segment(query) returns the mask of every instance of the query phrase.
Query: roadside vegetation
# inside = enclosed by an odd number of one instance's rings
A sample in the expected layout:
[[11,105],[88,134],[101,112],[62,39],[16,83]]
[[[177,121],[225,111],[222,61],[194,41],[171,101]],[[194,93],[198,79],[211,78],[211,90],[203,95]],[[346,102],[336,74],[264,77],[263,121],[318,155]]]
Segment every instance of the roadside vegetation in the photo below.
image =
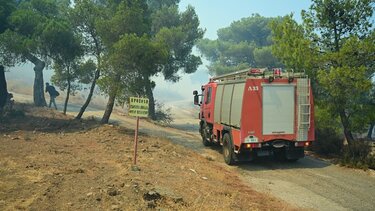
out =
[[162,125],[166,126],[170,125],[173,121],[174,120],[172,116],[171,109],[172,108],[166,107],[165,108],[165,104],[161,102],[156,102],[156,108],[155,117],[155,121],[161,124]]
[[201,58],[192,54],[192,49],[196,42],[203,37],[204,30],[199,27],[199,19],[193,7],[189,6],[183,11],[178,9],[179,0],[157,0],[111,1],[77,0],[72,5],[70,1],[60,0],[32,0],[28,1],[8,0],[0,0],[0,65],[4,67],[10,67],[29,62],[33,63],[35,75],[33,99],[36,106],[46,106],[44,91],[43,71],[46,66],[51,66],[55,71],[53,82],[62,90],[66,90],[64,114],[69,100],[69,95],[73,94],[83,84],[90,84],[90,92],[76,117],[80,120],[91,101],[97,86],[108,100],[101,122],[108,123],[114,106],[126,102],[129,96],[144,96],[150,99],[149,112],[149,118],[156,120],[155,103],[153,91],[156,85],[151,77],[162,74],[167,81],[176,82],[180,79],[180,73],[193,73],[201,63]]

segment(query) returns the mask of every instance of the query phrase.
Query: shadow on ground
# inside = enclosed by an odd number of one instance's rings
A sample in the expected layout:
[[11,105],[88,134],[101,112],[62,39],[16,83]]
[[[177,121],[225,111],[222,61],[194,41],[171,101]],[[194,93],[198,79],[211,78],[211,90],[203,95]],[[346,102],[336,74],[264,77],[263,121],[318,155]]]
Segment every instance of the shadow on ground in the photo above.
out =
[[94,119],[77,120],[70,116],[64,115],[61,113],[51,109],[45,108],[36,108],[26,104],[16,104],[14,110],[8,113],[7,115],[0,117],[0,133],[4,133],[16,131],[21,130],[27,131],[50,132],[76,132],[89,129],[95,128],[101,125]]
[[244,170],[251,171],[265,171],[294,169],[307,169],[324,168],[331,165],[330,163],[314,158],[307,156],[305,157],[293,162],[282,160],[278,160],[277,158],[273,157],[266,157],[258,158],[252,161],[246,162],[239,162],[238,167]]
[[[308,156],[305,157],[293,162],[279,159],[273,156],[268,157],[258,157],[251,161],[239,161],[234,165],[238,167],[243,170],[250,171],[263,171],[272,170],[293,169],[307,169],[324,168],[333,164]],[[207,148],[213,150],[222,155],[222,147],[219,145],[212,145]]]

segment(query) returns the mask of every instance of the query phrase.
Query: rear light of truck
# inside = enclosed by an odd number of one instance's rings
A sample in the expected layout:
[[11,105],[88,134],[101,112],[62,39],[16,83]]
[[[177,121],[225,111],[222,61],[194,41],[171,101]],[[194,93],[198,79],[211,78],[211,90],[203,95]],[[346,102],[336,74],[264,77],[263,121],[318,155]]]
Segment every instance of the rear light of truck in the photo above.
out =
[[310,142],[295,142],[295,147],[306,147],[310,146]]
[[247,143],[249,144],[245,144],[245,147],[249,149],[252,148],[261,148],[261,143]]

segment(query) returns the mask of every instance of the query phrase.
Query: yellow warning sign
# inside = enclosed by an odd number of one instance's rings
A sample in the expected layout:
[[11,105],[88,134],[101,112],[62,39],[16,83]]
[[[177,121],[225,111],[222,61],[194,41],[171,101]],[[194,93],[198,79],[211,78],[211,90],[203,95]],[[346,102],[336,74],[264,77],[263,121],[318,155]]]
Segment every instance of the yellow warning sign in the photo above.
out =
[[144,117],[148,117],[149,101],[149,100],[150,99],[146,98],[130,97],[129,111],[129,115],[131,116]]

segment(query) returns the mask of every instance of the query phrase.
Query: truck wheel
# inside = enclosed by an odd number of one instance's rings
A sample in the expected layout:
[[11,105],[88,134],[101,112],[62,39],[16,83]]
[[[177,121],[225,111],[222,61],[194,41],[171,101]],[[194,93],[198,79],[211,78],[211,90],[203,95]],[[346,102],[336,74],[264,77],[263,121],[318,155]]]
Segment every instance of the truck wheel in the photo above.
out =
[[204,123],[200,126],[202,127],[201,130],[202,142],[204,146],[210,146],[211,144],[210,140],[209,142],[210,137],[209,139],[210,136],[209,131],[210,130],[207,124],[208,123]]
[[235,160],[236,155],[235,155],[232,141],[230,135],[227,133],[225,133],[223,139],[223,154],[225,162],[226,163],[229,165],[231,165],[235,164],[236,161]]

